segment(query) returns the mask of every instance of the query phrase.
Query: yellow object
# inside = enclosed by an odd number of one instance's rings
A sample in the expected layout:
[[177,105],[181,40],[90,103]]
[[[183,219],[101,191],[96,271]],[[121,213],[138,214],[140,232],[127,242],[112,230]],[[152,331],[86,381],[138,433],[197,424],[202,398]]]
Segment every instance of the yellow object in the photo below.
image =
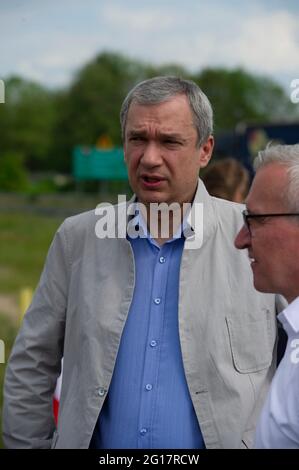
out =
[[21,289],[20,294],[20,303],[21,319],[21,321],[32,300],[33,295],[33,291],[32,288],[28,287],[24,287],[26,288]]
[[4,364],[5,362],[5,344],[3,340],[0,340],[0,364]]
[[105,150],[106,149],[111,149],[113,148],[113,144],[111,139],[110,136],[106,135],[102,135],[97,139],[96,144],[96,148]]

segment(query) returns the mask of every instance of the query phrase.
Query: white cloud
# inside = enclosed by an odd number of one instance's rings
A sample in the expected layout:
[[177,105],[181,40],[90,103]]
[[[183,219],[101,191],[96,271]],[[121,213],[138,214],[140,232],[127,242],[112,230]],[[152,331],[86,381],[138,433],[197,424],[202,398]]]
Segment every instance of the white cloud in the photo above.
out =
[[175,11],[167,10],[163,7],[149,8],[145,8],[140,4],[139,9],[133,8],[133,9],[127,4],[118,5],[110,3],[103,7],[102,11],[100,13],[100,19],[103,19],[114,28],[126,28],[128,32],[136,31],[137,32],[148,33],[160,31],[171,28],[174,24]]
[[242,66],[254,72],[269,74],[277,78],[299,75],[299,40],[298,31],[299,15],[297,11],[287,12],[287,1],[279,9],[269,8],[269,3],[253,1],[239,6],[234,0],[210,0],[209,3],[190,0],[184,2],[166,1],[139,2],[132,0],[126,2],[89,0],[87,4],[75,0],[72,4],[72,12],[69,12],[70,1],[60,0],[58,10],[52,2],[45,1],[45,3],[29,2],[36,7],[28,10],[22,3],[22,8],[2,12],[0,3],[0,34],[1,78],[17,71],[27,77],[53,85],[64,85],[70,80],[73,72],[103,50],[118,51],[138,60],[150,61],[157,64],[175,62],[195,71],[207,66],[220,66],[229,67]]
[[22,61],[18,64],[17,71],[18,73],[23,76],[34,81],[41,82],[43,82],[45,78],[44,74],[40,72],[36,66],[30,62],[26,61]]
[[274,73],[286,70],[298,71],[299,67],[299,42],[297,37],[298,23],[298,18],[285,11],[278,11],[265,14],[250,18],[244,21],[243,33],[238,43],[237,51],[240,57],[246,57],[245,62],[253,68],[270,73]]
[[256,8],[240,20],[240,11],[214,11],[212,15],[213,23],[205,16],[205,26],[200,27],[201,21],[198,22],[198,28],[194,27],[194,21],[190,16],[187,20],[189,31],[182,27],[176,29],[176,34],[163,36],[163,43],[159,43],[159,37],[154,38],[151,45],[151,50],[145,52],[149,58],[156,62],[171,61],[179,62],[192,70],[198,70],[203,67],[210,66],[217,66],[232,67],[241,66],[255,73],[266,74],[279,77],[293,75],[299,75],[299,48],[298,27],[299,17],[284,10],[274,11],[267,11]]

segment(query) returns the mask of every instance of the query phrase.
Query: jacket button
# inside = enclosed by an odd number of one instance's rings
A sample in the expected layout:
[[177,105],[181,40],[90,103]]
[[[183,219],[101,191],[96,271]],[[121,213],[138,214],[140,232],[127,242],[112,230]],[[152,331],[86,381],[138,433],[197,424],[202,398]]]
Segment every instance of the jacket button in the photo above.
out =
[[98,393],[99,396],[102,397],[106,394],[106,390],[103,388],[99,388]]

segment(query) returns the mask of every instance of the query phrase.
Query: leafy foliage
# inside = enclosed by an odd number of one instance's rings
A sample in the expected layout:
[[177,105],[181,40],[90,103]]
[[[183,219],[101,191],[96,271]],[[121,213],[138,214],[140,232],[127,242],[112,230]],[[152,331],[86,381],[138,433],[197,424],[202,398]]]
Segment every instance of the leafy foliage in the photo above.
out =
[[287,121],[292,117],[294,119],[299,117],[295,112],[295,108],[280,86],[268,78],[253,75],[241,69],[230,70],[224,69],[205,69],[201,73],[194,77],[194,81],[199,85],[209,98],[213,106],[215,118],[215,127],[216,131],[233,129],[239,122],[252,123],[261,123],[277,121]]
[[216,131],[233,129],[239,122],[254,123],[294,120],[299,118],[298,108],[292,104],[282,88],[273,81],[267,78],[253,75],[241,69],[208,68],[193,74],[177,64],[168,64],[157,66],[130,59],[116,53],[104,52],[88,63],[79,70],[69,88],[58,91],[50,91],[37,84],[15,77],[6,80],[6,103],[0,106],[0,162],[4,155],[17,152],[23,155],[26,166],[31,170],[51,170],[63,172],[71,172],[72,149],[76,145],[95,145],[99,138],[105,136],[116,146],[122,145],[119,122],[119,112],[121,104],[128,91],[141,80],[159,75],[174,75],[192,79],[197,82],[210,99],[214,109]]
[[23,154],[27,165],[33,169],[41,169],[46,167],[49,154],[52,136],[52,131],[55,120],[54,93],[49,91],[37,84],[22,79],[17,77],[13,77],[6,81],[6,103],[0,106],[0,123],[1,151],[0,158],[4,153],[11,152],[17,152]]
[[9,152],[11,153],[4,154],[0,160],[0,191],[23,191],[27,189],[28,183],[27,174],[24,165],[24,160],[23,155],[17,153]]

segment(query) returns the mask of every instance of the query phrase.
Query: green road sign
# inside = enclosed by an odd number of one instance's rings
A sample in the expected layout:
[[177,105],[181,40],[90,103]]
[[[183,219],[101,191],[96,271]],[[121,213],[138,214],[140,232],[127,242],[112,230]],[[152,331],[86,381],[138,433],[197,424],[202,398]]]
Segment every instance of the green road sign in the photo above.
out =
[[124,161],[123,148],[99,149],[92,147],[80,147],[78,146],[74,148],[73,155],[73,175],[76,180],[127,180],[127,170]]

